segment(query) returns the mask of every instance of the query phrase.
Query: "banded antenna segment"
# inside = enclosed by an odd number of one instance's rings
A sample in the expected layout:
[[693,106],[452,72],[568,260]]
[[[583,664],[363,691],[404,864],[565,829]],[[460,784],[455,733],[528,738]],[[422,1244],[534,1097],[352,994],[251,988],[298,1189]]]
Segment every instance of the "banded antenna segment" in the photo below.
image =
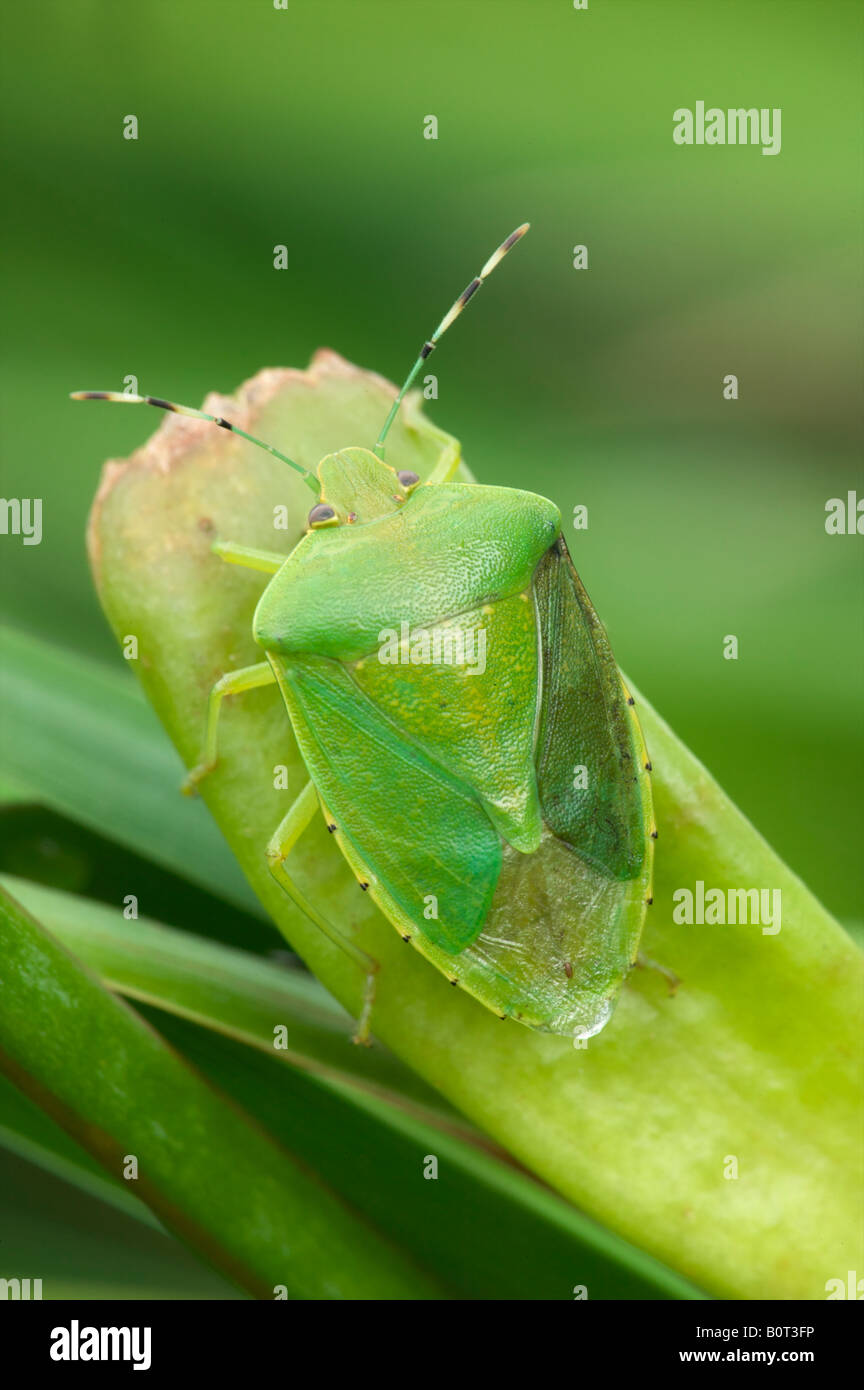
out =
[[320,483],[315,475],[275,448],[251,435],[222,417],[215,417],[200,410],[151,396],[142,396],[117,392],[95,391],[70,392],[70,398],[74,400],[102,400],[117,403],[146,404],[173,413],[210,422],[241,437],[263,449],[299,473],[318,498],[320,494]]
[[487,260],[477,276],[473,278],[451,307],[429,339],[425,341],[415,362],[396,398],[384,424],[373,451],[380,459],[384,460],[384,443],[404,397],[415,379],[422,365],[436,347],[439,340],[460,314],[479,288],[508,252],[529,231],[530,223],[524,223],[510,234]]

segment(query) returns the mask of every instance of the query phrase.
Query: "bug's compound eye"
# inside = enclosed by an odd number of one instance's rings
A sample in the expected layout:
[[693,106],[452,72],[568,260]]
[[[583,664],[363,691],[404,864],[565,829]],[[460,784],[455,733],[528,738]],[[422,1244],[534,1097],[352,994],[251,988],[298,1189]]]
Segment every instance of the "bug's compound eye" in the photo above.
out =
[[414,472],[409,470],[397,471],[397,476],[401,485],[406,488],[411,488],[420,482],[419,476]]
[[308,524],[311,528],[321,527],[326,525],[335,523],[337,519],[334,509],[325,503],[318,503],[310,511],[307,518]]

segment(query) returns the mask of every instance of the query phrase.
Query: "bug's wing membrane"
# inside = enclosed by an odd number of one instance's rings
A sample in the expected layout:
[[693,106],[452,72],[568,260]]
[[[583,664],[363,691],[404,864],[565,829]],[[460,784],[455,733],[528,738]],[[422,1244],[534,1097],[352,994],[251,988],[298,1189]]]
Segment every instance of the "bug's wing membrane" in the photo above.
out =
[[577,576],[562,538],[539,563],[533,582],[541,651],[541,703],[536,750],[537,782],[546,830],[537,852],[526,857],[506,848],[500,879],[484,930],[469,952],[481,970],[497,972],[503,999],[510,993],[518,1017],[538,1028],[587,1036],[603,1027],[637,950],[651,883],[653,841],[649,837],[652,821],[651,796],[642,737],[604,631]]
[[646,838],[650,823],[650,793],[641,734],[603,628],[577,575],[562,537],[545,556],[535,576],[535,592],[541,630],[542,711],[537,750],[537,779],[544,819],[554,833],[617,880],[634,879],[640,875],[646,855]]
[[475,796],[400,734],[357,685],[339,661],[318,657],[284,658],[271,656],[303,756],[320,796],[337,827],[337,841],[359,877],[368,879],[372,895],[401,930],[416,932],[447,958],[464,950],[483,928],[501,869],[501,841]]

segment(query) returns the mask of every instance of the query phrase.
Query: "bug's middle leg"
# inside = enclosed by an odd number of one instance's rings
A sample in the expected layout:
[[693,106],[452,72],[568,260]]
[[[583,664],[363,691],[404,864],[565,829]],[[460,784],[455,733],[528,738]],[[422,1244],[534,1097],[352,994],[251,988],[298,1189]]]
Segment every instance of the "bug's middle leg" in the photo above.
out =
[[298,888],[285,867],[285,860],[319,808],[318,796],[311,779],[286,814],[270,841],[267,850],[268,864],[273,875],[288,895],[313,923],[335,944],[360,966],[366,977],[363,1006],[353,1040],[358,1043],[369,1044],[369,1022],[375,994],[375,981],[379,964],[333,924],[323,917]]
[[218,722],[222,701],[226,695],[234,694],[275,683],[276,677],[269,662],[263,662],[228,673],[220,678],[212,688],[209,695],[205,745],[200,760],[188,773],[181,790],[188,795],[194,794],[198,783],[215,767],[217,760],[217,740]]

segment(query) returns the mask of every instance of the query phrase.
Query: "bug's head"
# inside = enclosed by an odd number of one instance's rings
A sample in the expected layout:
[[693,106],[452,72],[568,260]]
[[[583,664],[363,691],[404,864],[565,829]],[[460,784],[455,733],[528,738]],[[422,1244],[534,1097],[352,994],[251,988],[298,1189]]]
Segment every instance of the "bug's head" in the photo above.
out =
[[309,530],[316,531],[344,525],[364,524],[400,510],[420,481],[416,473],[396,470],[380,460],[369,450],[359,447],[348,447],[326,456],[320,463],[317,471],[321,486],[320,500],[309,512],[307,524]]

